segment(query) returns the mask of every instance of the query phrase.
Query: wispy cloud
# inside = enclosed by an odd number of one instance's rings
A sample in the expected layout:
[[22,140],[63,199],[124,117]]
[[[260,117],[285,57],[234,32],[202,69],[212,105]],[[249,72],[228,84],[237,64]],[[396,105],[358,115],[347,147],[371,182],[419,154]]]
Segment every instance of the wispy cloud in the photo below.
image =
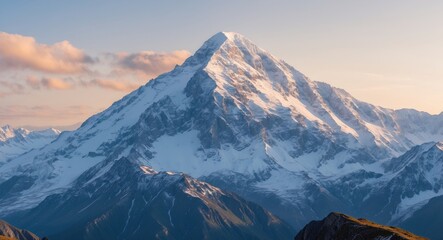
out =
[[87,55],[81,50],[75,47],[67,41],[58,42],[52,45],[48,45],[39,43],[32,37],[25,36],[0,32],[0,67],[4,69],[28,69],[51,73],[77,73],[87,71],[87,64],[94,62],[91,57]]
[[[146,83],[149,79],[171,70],[178,64],[182,64],[186,58],[190,56],[189,51],[182,50],[167,52],[143,51],[136,53],[128,53],[124,52],[101,54],[95,57],[91,57],[82,50],[74,46],[69,41],[63,41],[50,45],[37,42],[33,37],[0,32],[0,71],[0,77],[6,80],[0,82],[0,97],[21,93],[32,90],[67,90],[85,87],[93,87],[116,91],[129,92]],[[14,77],[10,78],[12,73]]]
[[176,65],[181,64],[190,56],[190,52],[183,50],[178,50],[180,51],[164,52],[144,51],[137,53],[127,54],[129,53],[123,53],[115,54],[117,70],[115,71],[125,72],[129,72],[133,71],[140,74],[144,75],[147,77],[152,77],[173,69]]
[[74,84],[73,82],[66,79],[59,78],[53,77],[48,77],[38,78],[34,76],[28,76],[26,80],[27,85],[34,89],[40,89],[42,88],[56,90],[66,90],[74,88]]
[[118,91],[129,92],[134,90],[140,86],[140,84],[138,84],[132,81],[121,80],[107,79],[94,79],[82,85],[90,86],[94,86],[106,89],[109,89]]
[[[48,78],[44,77],[40,78],[35,76],[28,76],[26,79],[26,84],[29,88],[37,90],[41,89],[58,90],[66,90],[83,87],[96,87],[106,89],[111,89],[111,90],[127,92],[134,90],[140,86],[140,84],[133,81],[126,80],[106,79],[100,78],[89,80],[76,80],[69,78],[58,78],[52,77]],[[10,88],[14,88],[15,91],[22,91],[26,88],[23,85],[19,84],[4,82],[4,86]],[[0,86],[3,85],[1,81],[0,82]]]
[[[177,64],[181,64],[191,54],[183,50],[168,52],[142,51],[137,53],[104,53],[91,55],[67,41],[63,41],[52,44],[46,44],[39,42],[33,37],[0,32],[0,124],[30,125],[53,126],[83,121],[89,116],[106,107],[113,101],[113,97],[118,98],[126,93],[134,90],[160,74],[172,70]],[[85,104],[84,99],[75,99],[79,95],[85,98],[93,98],[97,101],[87,102],[88,106],[66,106],[80,103]],[[29,105],[20,105],[21,100],[13,97],[22,93],[23,102]],[[109,94],[102,92],[106,89]]]
[[64,119],[69,119],[74,118],[76,119],[80,116],[89,116],[98,110],[90,106],[76,105],[69,106],[65,107],[54,107],[47,105],[25,106],[27,105],[8,105],[6,106],[0,106],[0,120],[7,122],[20,122],[27,119],[41,120]]
[[13,94],[21,94],[24,92],[25,88],[22,84],[18,83],[1,80],[0,81],[0,97],[4,97]]

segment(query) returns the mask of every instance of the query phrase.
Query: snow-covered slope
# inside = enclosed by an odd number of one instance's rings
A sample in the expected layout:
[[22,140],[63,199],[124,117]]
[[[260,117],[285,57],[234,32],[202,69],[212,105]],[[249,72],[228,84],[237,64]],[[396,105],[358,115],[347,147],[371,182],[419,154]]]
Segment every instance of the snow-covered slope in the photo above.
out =
[[[443,142],[430,142],[412,148],[401,156],[380,162],[381,167],[384,169],[384,173],[376,173],[369,170],[360,170],[337,179],[325,183],[330,191],[342,201],[351,207],[349,212],[355,215],[368,218],[391,225],[402,226],[409,230],[434,239],[439,230],[441,210],[434,206],[442,203],[434,203],[442,200],[443,192]],[[423,220],[423,224],[410,224],[419,222]],[[431,217],[432,213],[436,217]],[[430,210],[434,207],[434,211]]]
[[322,217],[332,210],[340,210],[348,208],[336,194],[335,187],[328,188],[333,182],[353,174],[358,177],[361,171],[370,171],[369,175],[384,175],[383,161],[399,155],[415,145],[431,141],[443,141],[443,114],[433,115],[413,110],[390,110],[359,101],[343,90],[335,88],[325,83],[312,81],[286,63],[260,48],[238,33],[223,33],[214,34],[201,48],[183,64],[151,81],[114,104],[106,110],[88,119],[78,130],[61,134],[57,140],[43,148],[31,151],[0,167],[0,190],[7,191],[8,195],[0,197],[0,214],[6,214],[20,209],[33,207],[50,194],[66,191],[81,174],[93,167],[100,167],[96,177],[106,173],[117,159],[124,157],[157,170],[183,172],[236,192],[246,198],[260,203],[301,228],[309,220]]
[[443,232],[441,229],[441,224],[443,221],[443,195],[439,196],[431,199],[422,207],[418,210],[414,212],[411,216],[400,223],[400,226],[416,233],[427,237],[430,239],[443,239]]
[[94,179],[95,173],[100,168],[93,168],[82,174],[73,187],[65,193],[51,195],[35,208],[20,213],[8,220],[54,239],[68,240],[87,239],[103,240],[114,239],[289,239],[294,233],[291,227],[258,205],[244,200],[236,195],[197,180],[187,175],[169,172],[157,172],[146,166],[140,166],[124,157],[114,162],[112,168],[103,175]]
[[19,128],[15,129],[8,125],[0,127],[0,166],[9,159],[13,158],[34,148],[40,148],[44,146],[54,140],[60,133],[60,131],[53,128],[39,131],[31,131],[23,128]]
[[[410,217],[415,211],[421,208],[428,203],[431,198],[443,195],[443,141],[436,143],[429,143],[414,147],[403,155],[384,163],[385,169],[385,178],[390,180],[381,184],[376,188],[373,189],[373,194],[363,203],[372,206],[379,205],[378,213],[378,217],[388,219],[392,223],[399,223]],[[381,198],[379,195],[390,196],[389,201],[385,198]],[[378,203],[381,199],[385,199],[383,204],[374,204],[373,202]]]

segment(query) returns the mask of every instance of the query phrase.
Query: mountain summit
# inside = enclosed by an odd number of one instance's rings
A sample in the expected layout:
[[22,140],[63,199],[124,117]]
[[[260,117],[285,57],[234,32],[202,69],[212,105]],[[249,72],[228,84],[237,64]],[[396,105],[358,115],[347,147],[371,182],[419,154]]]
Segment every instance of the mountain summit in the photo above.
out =
[[260,204],[299,228],[312,219],[318,219],[332,211],[352,212],[370,193],[368,184],[376,184],[394,177],[387,173],[385,162],[400,155],[416,145],[427,142],[443,140],[443,115],[433,115],[413,110],[393,110],[375,106],[355,99],[348,93],[324,83],[313,81],[286,63],[260,48],[239,34],[222,32],[215,35],[182,64],[170,72],[163,74],[116,102],[106,110],[91,117],[76,131],[64,133],[53,142],[43,148],[34,150],[20,156],[0,167],[0,191],[7,191],[7,195],[0,196],[0,215],[6,215],[19,209],[35,207],[49,195],[63,193],[74,186],[80,175],[95,168],[92,180],[107,173],[119,158],[124,157],[140,165],[147,165],[157,171],[183,172],[195,178],[207,181],[218,187],[236,192],[243,197]]

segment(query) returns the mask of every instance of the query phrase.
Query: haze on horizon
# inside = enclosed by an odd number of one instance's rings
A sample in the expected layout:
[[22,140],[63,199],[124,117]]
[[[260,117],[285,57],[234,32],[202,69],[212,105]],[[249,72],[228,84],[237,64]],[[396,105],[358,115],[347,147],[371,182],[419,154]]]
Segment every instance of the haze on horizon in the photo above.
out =
[[435,114],[443,112],[443,63],[442,59],[443,53],[443,2],[439,1],[379,1],[344,1],[338,2],[318,1],[272,1],[259,0],[252,5],[248,2],[226,1],[222,3],[202,1],[134,2],[109,1],[105,4],[85,1],[67,2],[40,1],[36,2],[17,1],[2,3],[0,10],[0,125],[9,124],[16,126],[66,126],[81,122],[93,114],[106,108],[115,101],[149,80],[181,63],[212,35],[220,31],[232,31],[240,33],[271,53],[287,62],[312,79],[329,83],[334,86],[345,89],[358,99],[389,108],[413,108]]

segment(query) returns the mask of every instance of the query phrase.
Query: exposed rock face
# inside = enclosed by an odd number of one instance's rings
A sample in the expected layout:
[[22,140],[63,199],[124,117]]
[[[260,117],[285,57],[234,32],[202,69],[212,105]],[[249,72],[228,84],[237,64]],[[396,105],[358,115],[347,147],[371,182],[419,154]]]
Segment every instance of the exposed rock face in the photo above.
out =
[[114,163],[111,169],[98,178],[93,178],[101,169],[97,168],[85,173],[71,190],[62,194],[51,195],[35,208],[12,217],[11,221],[17,222],[36,232],[48,235],[50,240],[75,240],[79,239],[90,240],[135,239],[288,239],[294,232],[291,227],[258,205],[244,200],[234,194],[229,193],[185,175],[168,172],[156,172],[147,166],[140,167],[126,158],[122,158]]
[[326,218],[320,221],[313,221],[308,224],[296,235],[295,240],[384,240],[412,240],[427,239],[418,236],[399,228],[381,225],[364,219],[356,219],[341,213],[330,213]]
[[19,229],[2,220],[0,220],[0,240],[39,240],[41,239],[31,232],[26,230]]
[[[377,184],[372,184],[371,190],[365,199],[361,203],[359,208],[363,210],[359,215],[373,219],[379,222],[387,223],[397,225],[410,217],[412,213],[426,205],[430,199],[439,196],[443,195],[443,141],[436,143],[427,143],[415,147],[398,157],[384,162],[384,175],[385,181],[377,181]],[[372,216],[366,213],[373,213],[377,213]]]

